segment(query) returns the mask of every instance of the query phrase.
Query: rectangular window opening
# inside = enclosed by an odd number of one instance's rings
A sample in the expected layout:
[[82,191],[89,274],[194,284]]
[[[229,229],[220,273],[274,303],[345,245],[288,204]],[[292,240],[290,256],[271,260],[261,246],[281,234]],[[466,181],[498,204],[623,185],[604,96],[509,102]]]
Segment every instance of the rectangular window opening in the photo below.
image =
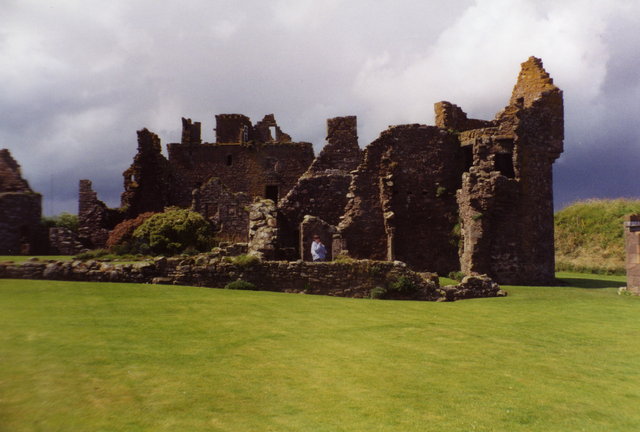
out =
[[513,163],[513,157],[511,153],[496,153],[494,160],[494,168],[498,171],[504,176],[508,178],[515,178],[515,175]]
[[278,186],[276,185],[267,185],[265,188],[265,198],[270,199],[276,203],[278,202]]

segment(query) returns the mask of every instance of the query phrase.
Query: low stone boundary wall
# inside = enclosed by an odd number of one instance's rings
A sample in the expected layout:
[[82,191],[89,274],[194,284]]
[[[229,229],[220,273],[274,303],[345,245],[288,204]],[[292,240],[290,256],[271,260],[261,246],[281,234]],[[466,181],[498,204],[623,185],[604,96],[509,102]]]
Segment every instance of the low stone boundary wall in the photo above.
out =
[[166,258],[160,257],[151,262],[127,264],[93,261],[41,261],[33,260],[22,264],[0,263],[0,278],[65,280],[74,281],[119,282],[173,284],[221,288],[232,281],[241,280],[253,283],[257,290],[362,298],[369,297],[373,289],[380,298],[435,301],[450,301],[467,298],[506,296],[492,280],[485,276],[467,277],[460,285],[440,287],[436,274],[414,272],[401,262],[361,260],[351,262],[257,261],[236,262],[232,259],[208,256],[203,254],[192,257]]

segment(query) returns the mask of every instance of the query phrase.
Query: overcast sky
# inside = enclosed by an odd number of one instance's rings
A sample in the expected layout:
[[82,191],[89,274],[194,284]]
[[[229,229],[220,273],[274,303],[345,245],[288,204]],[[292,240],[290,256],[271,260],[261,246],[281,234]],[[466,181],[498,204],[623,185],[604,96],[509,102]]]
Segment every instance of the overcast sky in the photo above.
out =
[[77,212],[77,180],[90,178],[102,201],[117,207],[122,189],[122,172],[129,166],[136,149],[136,130],[146,127],[160,135],[164,146],[180,139],[182,115],[202,122],[204,141],[213,141],[214,115],[220,113],[244,113],[256,121],[273,112],[280,126],[297,141],[311,141],[317,152],[324,144],[327,117],[358,115],[360,145],[364,147],[390,124],[415,123],[434,124],[433,103],[444,99],[460,105],[471,117],[490,119],[507,103],[521,63],[532,55],[542,58],[547,71],[565,94],[565,151],[554,167],[556,209],[575,200],[592,197],[640,197],[640,0],[271,0],[164,0],[0,0],[0,147],[10,149],[33,188],[44,195],[44,213]]

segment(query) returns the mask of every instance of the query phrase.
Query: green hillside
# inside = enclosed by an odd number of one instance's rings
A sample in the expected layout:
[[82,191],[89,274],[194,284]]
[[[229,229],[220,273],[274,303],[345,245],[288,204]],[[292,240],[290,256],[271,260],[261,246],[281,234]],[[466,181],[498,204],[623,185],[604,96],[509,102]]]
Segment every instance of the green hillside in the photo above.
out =
[[555,220],[556,270],[565,270],[584,271],[598,273],[624,273],[625,254],[624,249],[623,226],[624,215],[635,213],[640,213],[640,200],[619,199],[611,200],[598,200],[594,199],[575,203],[556,213]]

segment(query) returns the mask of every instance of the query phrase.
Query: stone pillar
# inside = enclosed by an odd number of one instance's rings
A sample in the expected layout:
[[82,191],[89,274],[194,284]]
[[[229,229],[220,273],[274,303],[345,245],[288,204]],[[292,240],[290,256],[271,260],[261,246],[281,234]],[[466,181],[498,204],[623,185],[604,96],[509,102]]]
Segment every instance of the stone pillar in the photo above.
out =
[[630,292],[640,295],[640,214],[630,215],[625,217],[624,228],[625,238],[626,260],[627,288]]
[[277,212],[276,205],[269,198],[256,201],[249,206],[249,236],[248,253],[255,256],[272,261],[276,257],[278,237],[277,218],[276,220]]

